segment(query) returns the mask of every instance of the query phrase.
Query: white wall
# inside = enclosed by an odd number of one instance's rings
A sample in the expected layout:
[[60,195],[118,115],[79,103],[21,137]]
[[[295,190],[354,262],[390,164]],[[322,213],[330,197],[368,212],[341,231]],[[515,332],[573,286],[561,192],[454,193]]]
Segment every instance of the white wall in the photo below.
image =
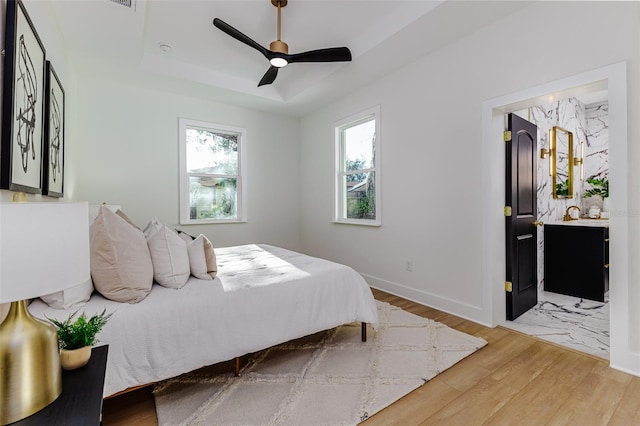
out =
[[[73,101],[74,97],[74,75],[72,67],[66,53],[64,42],[52,17],[51,3],[42,1],[24,0],[25,7],[45,48],[47,60],[51,61],[65,91],[67,115],[65,134],[66,153],[65,158],[65,200],[74,200],[75,171],[74,164],[75,139],[73,122],[70,118],[75,108]],[[6,0],[0,0],[0,38],[4,47],[6,15]],[[13,191],[0,190],[0,202],[11,201],[13,195]],[[4,75],[4,57],[0,56],[0,92],[1,94]],[[55,198],[38,196],[29,194],[28,198],[32,200],[45,201],[59,201]],[[2,110],[2,106],[0,101],[0,118]]]
[[79,78],[78,83],[77,103],[82,107],[77,110],[78,152],[78,198],[93,203],[106,203],[122,205],[123,210],[138,226],[144,227],[154,215],[163,223],[176,228],[179,220],[178,191],[178,121],[179,117],[247,128],[248,180],[248,222],[240,224],[192,225],[179,227],[186,232],[193,234],[205,233],[216,246],[223,246],[259,242],[269,243],[293,249],[299,249],[298,172],[298,120],[202,100],[190,97],[88,78]]
[[[483,152],[483,101],[621,61],[628,61],[629,162],[628,191],[618,194],[629,202],[630,212],[640,212],[640,190],[637,171],[640,155],[638,121],[639,12],[637,3],[587,2],[538,2],[506,19],[483,29],[457,43],[442,49],[303,119],[301,129],[302,241],[304,250],[312,254],[339,260],[362,272],[372,285],[417,301],[487,324],[495,323],[493,298],[483,286],[484,268],[483,259],[483,200],[492,195],[504,201],[504,189],[500,179],[483,183],[483,158],[504,158],[504,147],[500,140]],[[382,207],[384,216],[381,229],[332,224],[333,146],[332,122],[375,104],[381,104]],[[630,262],[628,299],[637,312],[640,305],[638,291],[640,268],[637,262]],[[635,213],[629,217],[630,240],[628,255],[631,260],[640,257],[639,218]],[[640,335],[640,327],[631,313],[628,319],[630,343],[623,350],[635,351],[632,334]],[[504,246],[496,243],[495,265],[504,264]],[[490,212],[495,222],[503,221],[499,205]],[[640,365],[627,364],[626,369],[640,375]],[[405,260],[413,260],[413,272],[404,271]],[[503,275],[491,284],[497,289],[503,285]],[[487,174],[504,176],[502,169]],[[555,31],[539,31],[541,25]],[[496,308],[504,312],[504,301]],[[580,21],[580,25],[565,24]]]
[[[58,31],[50,18],[51,11],[48,2],[27,1],[24,2],[26,9],[46,50],[46,59],[51,60],[67,94],[73,91],[73,75],[64,48],[64,43]],[[75,173],[74,164],[66,164],[65,169],[65,199],[73,199]],[[5,46],[6,0],[0,0],[0,46]],[[0,124],[2,115],[2,101],[5,58],[0,54]],[[72,151],[74,147],[73,130],[67,125],[65,137],[67,149]],[[0,202],[8,202],[12,200],[13,191],[0,190]],[[34,201],[58,201],[60,199],[29,194],[28,199]],[[9,304],[1,304],[0,309],[0,322],[7,315]]]

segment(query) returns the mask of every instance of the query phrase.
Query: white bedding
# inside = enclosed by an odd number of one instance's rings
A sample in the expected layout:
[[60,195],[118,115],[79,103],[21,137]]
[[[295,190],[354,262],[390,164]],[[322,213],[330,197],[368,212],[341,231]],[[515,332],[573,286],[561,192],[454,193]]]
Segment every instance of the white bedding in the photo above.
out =
[[[376,305],[370,289],[362,277],[349,267],[329,261],[304,255],[274,246],[259,244],[216,249],[219,276],[214,280],[201,280],[191,277],[184,287],[176,290],[156,285],[148,296],[136,305],[109,301],[96,292],[81,310],[90,315],[106,310],[114,314],[98,337],[100,344],[109,344],[109,349],[104,396],[108,396],[128,388],[173,377],[201,367],[230,359],[313,333],[356,321],[377,326],[378,319]],[[65,318],[75,310],[58,310],[50,308],[38,299],[28,307],[36,317]]]

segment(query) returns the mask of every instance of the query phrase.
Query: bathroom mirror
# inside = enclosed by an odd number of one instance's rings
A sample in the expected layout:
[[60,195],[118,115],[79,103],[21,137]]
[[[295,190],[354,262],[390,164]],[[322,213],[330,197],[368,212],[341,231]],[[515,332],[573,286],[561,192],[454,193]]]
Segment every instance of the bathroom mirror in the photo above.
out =
[[550,131],[550,149],[552,153],[551,163],[553,190],[553,198],[573,198],[573,169],[571,162],[573,155],[573,133],[555,125]]

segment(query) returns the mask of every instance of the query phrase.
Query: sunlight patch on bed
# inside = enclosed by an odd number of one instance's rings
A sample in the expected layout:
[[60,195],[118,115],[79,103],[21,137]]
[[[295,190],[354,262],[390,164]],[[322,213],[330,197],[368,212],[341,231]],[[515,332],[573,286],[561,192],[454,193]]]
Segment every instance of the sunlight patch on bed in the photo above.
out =
[[301,279],[310,276],[308,272],[303,271],[286,260],[256,245],[243,246],[241,251],[234,247],[216,249],[218,268],[218,276],[225,292],[267,286]]

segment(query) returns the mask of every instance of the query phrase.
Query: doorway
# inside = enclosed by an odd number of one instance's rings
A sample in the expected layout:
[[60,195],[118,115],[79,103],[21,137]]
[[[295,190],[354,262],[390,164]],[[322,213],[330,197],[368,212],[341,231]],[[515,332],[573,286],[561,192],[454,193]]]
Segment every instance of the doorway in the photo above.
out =
[[[557,99],[550,103],[507,114],[505,120],[510,138],[505,138],[506,165],[505,176],[506,184],[505,205],[510,207],[510,214],[505,214],[506,238],[506,317],[505,327],[567,347],[603,358],[609,359],[609,314],[608,295],[605,291],[607,271],[605,257],[608,220],[581,218],[569,221],[565,219],[567,209],[585,212],[587,206],[599,201],[584,197],[594,178],[608,175],[608,95],[606,91],[583,94],[579,98]],[[564,131],[566,137],[553,142],[557,129]],[[568,191],[562,192],[557,189],[564,187]],[[574,167],[581,172],[572,173]]]
[[629,347],[629,330],[630,316],[626,300],[628,296],[628,259],[626,255],[628,237],[627,162],[627,146],[626,63],[619,63],[490,100],[483,103],[483,182],[486,187],[493,188],[492,192],[483,202],[483,285],[487,310],[487,322],[493,326],[504,324],[506,318],[505,309],[504,278],[505,263],[504,244],[505,239],[503,206],[504,171],[505,167],[502,149],[496,150],[496,141],[501,139],[504,128],[504,114],[533,106],[545,102],[549,96],[570,97],[580,93],[608,89],[611,116],[610,141],[611,180],[617,182],[616,190],[610,196],[611,211],[618,212],[610,217],[610,252],[612,267],[610,278],[612,287],[610,293],[611,365],[616,366],[620,359],[627,363],[631,358]]

